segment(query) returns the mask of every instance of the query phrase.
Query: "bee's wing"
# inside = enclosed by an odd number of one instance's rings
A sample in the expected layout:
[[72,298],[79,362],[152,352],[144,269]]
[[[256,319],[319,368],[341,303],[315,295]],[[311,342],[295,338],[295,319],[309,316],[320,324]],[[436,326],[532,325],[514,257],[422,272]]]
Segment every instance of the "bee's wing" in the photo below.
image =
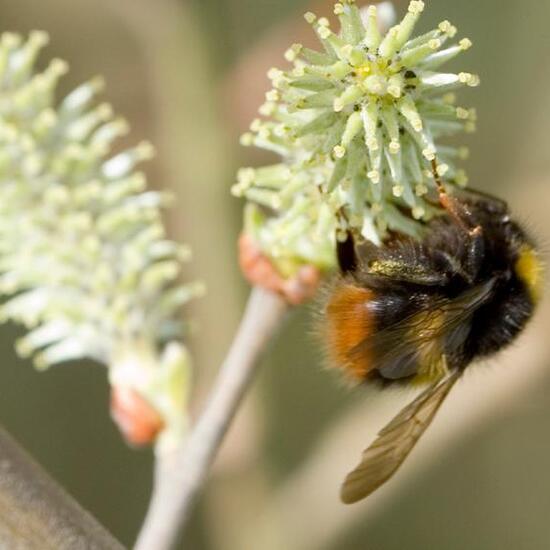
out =
[[418,310],[411,315],[383,329],[370,334],[349,352],[350,359],[357,361],[365,357],[375,362],[375,368],[387,379],[401,379],[410,377],[418,373],[419,367],[425,367],[438,362],[443,354],[460,346],[469,334],[470,326],[468,320],[476,309],[486,302],[492,294],[496,279],[493,278],[464,292],[456,298],[450,299],[443,297],[436,298],[423,308]]
[[411,403],[401,410],[397,416],[379,433],[377,438],[364,452],[360,463],[346,478],[341,489],[341,498],[344,503],[349,504],[359,501],[373,492],[391,477],[397,470],[430,424],[441,405],[460,375],[459,371],[454,371],[441,381],[426,390]]

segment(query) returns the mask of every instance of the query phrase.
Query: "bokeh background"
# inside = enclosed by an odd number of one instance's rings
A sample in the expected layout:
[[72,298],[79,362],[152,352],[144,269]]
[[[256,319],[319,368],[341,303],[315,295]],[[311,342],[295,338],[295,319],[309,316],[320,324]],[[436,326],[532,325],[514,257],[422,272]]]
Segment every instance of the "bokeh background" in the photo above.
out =
[[[412,458],[393,482],[368,501],[351,508],[338,504],[338,485],[372,435],[408,396],[380,395],[346,389],[333,374],[322,369],[318,343],[310,335],[311,307],[294,313],[273,344],[254,387],[232,429],[197,508],[182,548],[201,550],[400,550],[404,549],[539,550],[550,548],[550,381],[550,305],[545,301],[530,328],[515,347],[465,378]],[[42,58],[44,64],[54,55],[67,59],[72,69],[61,85],[64,93],[98,72],[108,80],[106,98],[132,123],[131,143],[148,137],[157,146],[158,156],[146,169],[153,186],[172,189],[178,200],[168,219],[173,236],[192,244],[195,258],[187,276],[206,280],[210,293],[189,311],[198,326],[190,345],[197,357],[193,409],[198,412],[235,329],[248,293],[236,266],[235,243],[240,228],[242,205],[228,194],[237,167],[269,161],[265,154],[239,148],[238,138],[255,114],[269,83],[264,75],[271,66],[284,64],[282,54],[291,42],[315,42],[301,15],[305,10],[332,13],[332,2],[297,0],[0,0],[1,30],[24,32],[38,28],[50,32],[51,44]],[[481,74],[482,87],[462,92],[462,103],[477,106],[480,119],[478,133],[463,139],[473,151],[466,167],[476,187],[504,196],[545,248],[550,239],[550,3],[537,0],[508,1],[492,0],[429,0],[419,30],[429,30],[442,19],[450,19],[476,46],[455,62],[455,68]],[[67,364],[40,374],[14,354],[13,343],[20,329],[6,325],[0,330],[0,422],[89,510],[128,546],[132,543],[145,511],[151,484],[152,452],[128,449],[108,417],[108,390],[104,368],[91,364]],[[397,13],[405,11],[406,1],[396,1]]]

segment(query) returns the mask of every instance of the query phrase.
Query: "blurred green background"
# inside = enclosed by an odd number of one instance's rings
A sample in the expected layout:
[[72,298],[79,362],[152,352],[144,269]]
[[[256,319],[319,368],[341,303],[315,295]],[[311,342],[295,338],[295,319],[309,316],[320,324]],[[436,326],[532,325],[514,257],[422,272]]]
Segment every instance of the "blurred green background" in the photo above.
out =
[[[376,406],[383,398],[345,389],[333,374],[321,368],[321,355],[310,333],[310,309],[295,313],[273,345],[254,388],[237,419],[195,513],[183,547],[198,550],[276,550],[511,549],[534,550],[550,548],[550,389],[549,309],[546,301],[525,338],[481,374],[468,377],[453,411],[462,411],[491,394],[493,382],[507,386],[505,397],[469,429],[426,452],[414,475],[396,478],[393,489],[376,504],[344,509],[337,501],[337,488],[346,469],[354,465],[367,441],[363,427],[380,428]],[[179,199],[168,220],[174,236],[191,244],[196,258],[187,276],[205,279],[210,293],[189,312],[199,326],[190,344],[196,357],[195,413],[199,409],[236,326],[248,293],[236,265],[235,242],[240,229],[242,205],[228,192],[238,166],[262,163],[268,157],[238,147],[238,137],[251,121],[268,85],[265,73],[273,65],[283,65],[282,54],[291,42],[315,42],[301,16],[306,9],[331,14],[332,2],[297,0],[83,0],[14,1],[0,0],[2,30],[25,32],[38,28],[50,32],[51,43],[41,62],[58,55],[69,62],[72,70],[61,85],[64,93],[95,74],[104,74],[108,84],[106,97],[132,124],[131,142],[147,138],[157,145],[158,157],[147,168],[152,186],[171,188]],[[449,18],[476,46],[455,62],[455,68],[481,74],[482,87],[460,93],[463,104],[477,106],[480,120],[477,134],[463,138],[473,151],[466,167],[476,187],[502,195],[537,236],[543,248],[550,239],[550,223],[547,212],[550,198],[550,3],[537,0],[506,2],[498,0],[429,0],[419,30],[427,30]],[[0,418],[8,429],[74,496],[127,545],[131,544],[144,514],[151,485],[152,452],[131,450],[123,443],[108,416],[108,389],[104,369],[92,364],[66,365],[40,375],[12,352],[17,327],[1,327]],[[398,14],[403,12],[407,2],[395,2]],[[333,467],[332,456],[342,461]]]

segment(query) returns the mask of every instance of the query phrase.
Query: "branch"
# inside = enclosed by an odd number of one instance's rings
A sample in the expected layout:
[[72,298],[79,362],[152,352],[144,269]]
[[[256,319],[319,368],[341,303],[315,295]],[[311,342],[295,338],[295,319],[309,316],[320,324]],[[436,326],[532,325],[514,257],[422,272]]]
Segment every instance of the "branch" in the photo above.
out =
[[136,550],[163,550],[171,548],[185,525],[195,499],[209,468],[227,430],[256,371],[261,355],[281,321],[289,306],[277,295],[256,287],[252,292],[243,318],[234,341],[223,364],[205,409],[186,443],[172,455],[158,456],[153,495],[143,527],[136,544]]
[[124,548],[106,530],[48,475],[15,441],[5,430],[0,428],[0,547],[51,550],[118,550]]

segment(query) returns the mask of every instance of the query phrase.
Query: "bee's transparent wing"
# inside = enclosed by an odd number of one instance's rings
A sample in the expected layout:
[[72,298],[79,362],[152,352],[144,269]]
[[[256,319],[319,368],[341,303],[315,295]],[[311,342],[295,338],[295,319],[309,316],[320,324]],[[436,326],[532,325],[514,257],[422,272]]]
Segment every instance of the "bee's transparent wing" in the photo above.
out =
[[411,377],[439,362],[443,353],[448,352],[452,353],[464,343],[471,329],[470,319],[473,313],[491,297],[496,281],[495,277],[486,282],[475,286],[452,299],[444,297],[435,298],[422,308],[393,324],[370,334],[349,352],[350,360],[359,363],[363,361],[370,364],[369,369],[375,368],[386,379],[396,380]]
[[397,470],[430,424],[441,405],[460,375],[459,371],[454,371],[438,383],[431,386],[411,403],[401,410],[397,416],[379,433],[377,438],[364,452],[360,463],[346,478],[341,489],[341,498],[344,503],[349,504],[359,501],[373,492],[391,477]]

